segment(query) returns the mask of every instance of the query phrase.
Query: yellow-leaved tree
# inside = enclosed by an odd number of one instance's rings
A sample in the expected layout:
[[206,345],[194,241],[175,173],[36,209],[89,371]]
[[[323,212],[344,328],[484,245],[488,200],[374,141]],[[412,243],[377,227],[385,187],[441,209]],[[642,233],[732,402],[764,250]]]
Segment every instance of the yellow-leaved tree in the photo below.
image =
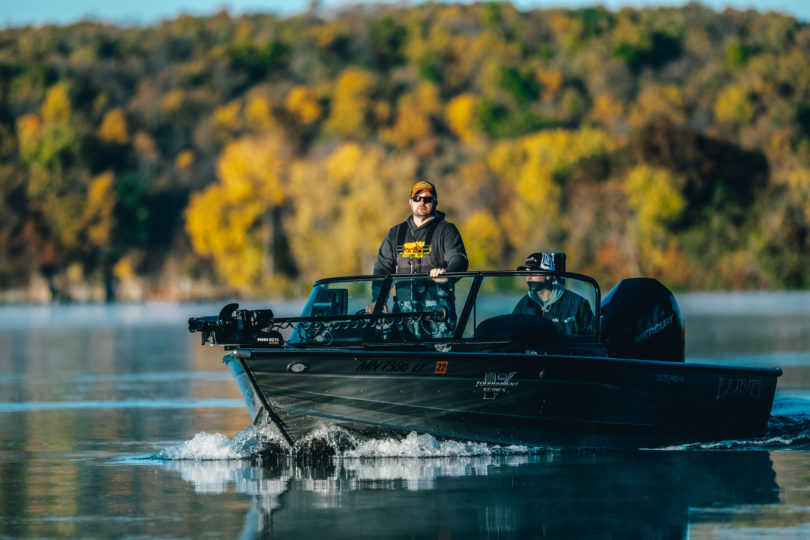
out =
[[434,83],[423,82],[412,92],[402,95],[397,102],[397,111],[395,123],[392,127],[382,130],[381,139],[399,148],[403,148],[422,140],[432,134],[431,117],[440,110],[439,93],[438,88]]
[[310,161],[297,163],[292,167],[290,189],[295,202],[294,210],[288,219],[292,251],[304,277],[311,279],[331,275],[366,274],[371,272],[378,248],[389,228],[408,216],[407,197],[415,175],[417,161],[411,156],[385,153],[379,146],[346,143],[336,148],[324,161],[316,162]]
[[376,79],[372,73],[355,67],[348,67],[340,74],[335,85],[330,114],[326,124],[328,128],[343,136],[363,136],[367,131],[366,116],[370,114],[372,102],[369,96]]
[[464,222],[460,229],[470,263],[471,269],[501,269],[508,266],[503,259],[504,252],[503,237],[503,232],[500,225],[493,215],[489,210],[482,209],[469,216]]
[[115,144],[127,144],[129,141],[129,133],[127,121],[124,112],[121,108],[114,108],[107,112],[104,117],[98,131],[99,138],[105,142]]
[[527,253],[540,250],[564,250],[563,242],[569,225],[561,208],[562,183],[567,175],[580,160],[611,151],[614,143],[606,133],[600,130],[586,128],[578,131],[560,129],[538,132],[515,140],[498,143],[489,154],[488,163],[499,180],[505,205],[500,208],[499,220],[511,247],[519,253]]
[[117,198],[114,188],[115,175],[111,172],[107,171],[93,178],[88,187],[87,193],[81,216],[81,224],[87,240],[91,246],[104,250],[109,249],[115,224],[115,219],[113,212]]
[[287,95],[285,102],[285,107],[289,113],[293,115],[300,122],[304,124],[311,124],[320,118],[322,111],[316,95],[311,89],[304,85],[299,85],[292,88]]
[[243,138],[226,145],[217,163],[218,181],[192,196],[186,212],[186,228],[195,252],[212,260],[217,271],[230,286],[243,290],[249,290],[283,281],[284,275],[279,275],[280,261],[286,255],[278,250],[284,233],[281,227],[281,205],[286,201],[287,195],[283,172],[289,161],[281,133],[273,133],[264,136]]
[[26,192],[30,206],[42,220],[40,227],[49,231],[49,238],[55,241],[56,251],[64,256],[81,250],[81,215],[84,204],[87,176],[83,174],[71,174],[66,171],[66,164],[76,159],[79,151],[79,139],[76,126],[78,122],[73,119],[68,84],[60,82],[49,88],[37,115],[33,113],[20,117],[17,123],[17,130],[21,160],[26,170]]
[[465,93],[452,98],[447,105],[444,112],[445,120],[453,133],[464,143],[471,143],[476,141],[477,135],[474,127],[475,113],[475,97],[470,93]]
[[639,165],[632,169],[625,178],[624,189],[633,215],[626,222],[627,236],[636,247],[636,259],[642,274],[657,276],[671,283],[682,283],[690,271],[688,261],[679,248],[675,239],[668,228],[682,213],[686,207],[686,200],[682,192],[686,180],[665,169]]
[[745,125],[749,123],[753,120],[755,111],[753,106],[748,98],[744,89],[738,85],[732,84],[725,87],[719,94],[715,102],[714,107],[715,117],[721,122],[733,126]]

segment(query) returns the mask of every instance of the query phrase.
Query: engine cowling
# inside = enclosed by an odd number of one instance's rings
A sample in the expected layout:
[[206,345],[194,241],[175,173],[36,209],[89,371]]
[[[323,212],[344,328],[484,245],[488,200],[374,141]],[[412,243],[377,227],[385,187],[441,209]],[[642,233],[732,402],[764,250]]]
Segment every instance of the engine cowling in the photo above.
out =
[[639,359],[679,362],[683,362],[685,357],[685,328],[682,315],[677,301],[671,291],[654,278],[631,278],[622,280],[605,295],[601,304],[601,339],[611,356]]

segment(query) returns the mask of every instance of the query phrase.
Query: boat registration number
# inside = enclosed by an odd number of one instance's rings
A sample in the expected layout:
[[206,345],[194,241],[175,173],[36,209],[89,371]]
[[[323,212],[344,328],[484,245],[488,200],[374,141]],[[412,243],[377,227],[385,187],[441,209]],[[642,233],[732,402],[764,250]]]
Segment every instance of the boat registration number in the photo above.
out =
[[415,360],[364,360],[356,367],[356,372],[363,373],[417,373],[421,372],[428,366],[433,364],[432,362]]

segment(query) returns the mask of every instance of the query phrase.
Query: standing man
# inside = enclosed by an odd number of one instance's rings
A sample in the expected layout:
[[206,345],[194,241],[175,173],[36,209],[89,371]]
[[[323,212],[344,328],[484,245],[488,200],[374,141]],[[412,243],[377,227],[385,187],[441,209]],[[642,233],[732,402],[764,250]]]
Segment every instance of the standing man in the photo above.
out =
[[[403,222],[391,228],[381,244],[373,271],[374,275],[401,274],[425,274],[434,279],[418,278],[398,281],[394,298],[395,309],[404,312],[418,312],[443,307],[447,314],[446,319],[438,322],[412,321],[408,324],[411,335],[417,338],[426,334],[431,338],[451,335],[456,325],[456,313],[454,289],[454,280],[435,279],[446,272],[462,272],[468,269],[468,261],[466,251],[457,228],[445,219],[445,215],[437,210],[437,193],[434,185],[426,181],[419,181],[412,186],[409,202],[411,216]],[[376,307],[373,302],[365,310],[371,314]]]
[[437,195],[435,185],[426,181],[419,181],[412,187],[409,204],[412,215],[405,221],[391,228],[380,246],[373,271],[376,276],[397,273],[426,273],[434,278],[446,272],[462,272],[468,269],[468,261],[466,251],[457,228],[451,223],[445,220],[445,214],[436,210],[437,204]]

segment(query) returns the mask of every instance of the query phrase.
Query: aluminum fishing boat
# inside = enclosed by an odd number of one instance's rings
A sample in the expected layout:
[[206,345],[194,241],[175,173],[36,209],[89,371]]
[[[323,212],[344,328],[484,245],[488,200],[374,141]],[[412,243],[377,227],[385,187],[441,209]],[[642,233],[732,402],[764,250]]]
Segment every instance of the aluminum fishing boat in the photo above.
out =
[[[201,333],[203,344],[225,346],[224,360],[239,386],[256,425],[273,423],[292,446],[323,425],[336,425],[355,433],[372,434],[378,430],[427,433],[439,437],[504,444],[606,447],[648,447],[695,441],[739,439],[764,435],[781,369],[699,364],[684,361],[684,322],[675,296],[654,278],[624,279],[602,298],[596,280],[558,267],[558,271],[506,271],[451,273],[433,279],[425,275],[357,276],[317,280],[300,317],[276,317],[271,309],[246,310],[230,303],[217,315],[189,319],[189,331]],[[543,309],[528,313],[519,305],[541,306],[529,285],[532,280],[552,281],[559,294],[571,295],[581,310],[570,317],[548,317]]]

